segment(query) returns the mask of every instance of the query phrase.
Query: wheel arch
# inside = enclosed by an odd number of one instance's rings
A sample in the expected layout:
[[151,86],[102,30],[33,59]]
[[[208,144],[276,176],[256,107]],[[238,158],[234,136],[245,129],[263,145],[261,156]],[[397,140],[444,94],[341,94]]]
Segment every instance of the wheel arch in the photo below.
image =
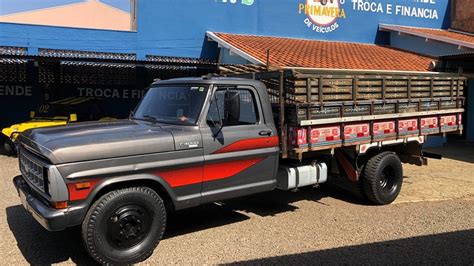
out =
[[407,142],[399,143],[391,145],[376,146],[372,146],[367,149],[364,153],[357,156],[357,165],[359,169],[362,169],[365,164],[373,157],[381,153],[386,152],[392,152],[398,156],[400,160],[404,163],[408,163],[418,165],[425,165],[426,163],[424,159],[422,150],[423,144],[417,141],[409,141]]
[[107,179],[96,186],[91,192],[88,197],[86,201],[89,209],[92,204],[102,196],[112,191],[123,188],[135,186],[143,186],[148,187],[152,189],[161,197],[165,204],[167,210],[175,210],[176,204],[176,197],[172,190],[166,182],[160,178],[156,176],[148,175],[135,175],[133,176],[127,176]]

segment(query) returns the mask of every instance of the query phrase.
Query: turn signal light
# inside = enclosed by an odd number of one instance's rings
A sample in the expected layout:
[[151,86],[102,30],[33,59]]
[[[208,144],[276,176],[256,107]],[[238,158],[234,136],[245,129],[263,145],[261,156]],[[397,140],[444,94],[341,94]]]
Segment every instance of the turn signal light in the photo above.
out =
[[91,187],[91,183],[89,182],[86,182],[82,183],[76,183],[75,186],[76,190],[89,189]]
[[68,207],[68,202],[66,201],[62,201],[60,202],[52,202],[51,204],[53,208],[58,209],[64,209]]
[[88,197],[90,192],[92,191],[97,184],[99,180],[90,180],[86,181],[74,183],[71,183],[67,184],[69,195],[69,201],[83,200],[84,199]]

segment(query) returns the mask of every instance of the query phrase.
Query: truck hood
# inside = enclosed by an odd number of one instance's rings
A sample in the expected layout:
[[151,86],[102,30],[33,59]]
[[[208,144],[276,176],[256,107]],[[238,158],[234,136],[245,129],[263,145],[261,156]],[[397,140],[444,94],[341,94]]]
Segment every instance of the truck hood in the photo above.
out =
[[175,150],[174,139],[171,133],[167,130],[162,129],[160,126],[144,122],[128,120],[118,120],[113,122],[92,122],[72,124],[58,127],[39,128],[26,131],[18,137],[21,143],[41,154],[54,164],[60,164],[74,162],[94,160],[130,156],[171,151]]

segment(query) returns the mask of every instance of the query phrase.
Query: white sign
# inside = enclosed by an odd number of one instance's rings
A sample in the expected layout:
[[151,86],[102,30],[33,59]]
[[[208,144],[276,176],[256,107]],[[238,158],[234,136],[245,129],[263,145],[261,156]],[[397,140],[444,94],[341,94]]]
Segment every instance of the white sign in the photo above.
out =
[[376,1],[360,0],[352,0],[352,9],[356,11],[375,13],[385,14],[390,15],[408,17],[412,17],[426,19],[431,19],[435,20],[439,19],[438,11],[431,7],[436,4],[436,0],[415,0],[413,5],[407,5],[387,3],[385,4]]
[[144,97],[145,91],[144,90],[130,89],[126,89],[94,88],[77,88],[80,97],[88,97],[107,98],[130,99],[140,99]]
[[252,6],[254,4],[255,0],[214,0],[217,2],[228,3],[233,4],[237,4],[235,3],[239,2],[243,5]]

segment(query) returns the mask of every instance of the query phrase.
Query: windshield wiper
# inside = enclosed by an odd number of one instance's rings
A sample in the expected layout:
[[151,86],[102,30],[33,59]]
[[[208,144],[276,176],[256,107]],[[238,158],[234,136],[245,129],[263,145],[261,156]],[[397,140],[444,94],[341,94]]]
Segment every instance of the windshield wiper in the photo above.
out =
[[155,123],[157,122],[157,119],[155,117],[147,115],[145,115],[141,117],[132,117],[132,119],[145,121]]
[[161,123],[175,125],[194,125],[193,123],[184,121],[172,121],[166,120],[162,120],[157,122]]

